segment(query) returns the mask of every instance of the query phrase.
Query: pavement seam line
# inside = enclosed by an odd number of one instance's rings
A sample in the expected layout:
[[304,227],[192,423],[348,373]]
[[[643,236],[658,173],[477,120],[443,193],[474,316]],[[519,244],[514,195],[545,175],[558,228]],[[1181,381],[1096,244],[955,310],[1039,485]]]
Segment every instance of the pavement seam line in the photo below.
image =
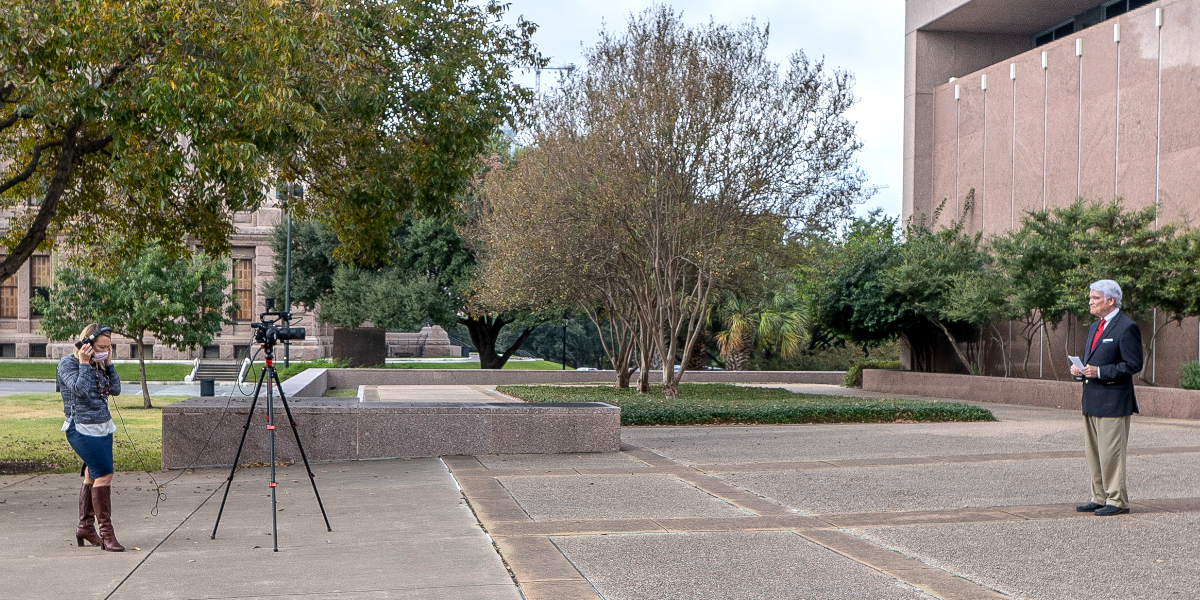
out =
[[556,542],[553,536],[547,536],[547,538],[554,547],[575,570],[579,575],[591,588],[595,593],[598,599],[603,600],[605,599],[604,595],[598,590],[593,582],[588,578],[562,549]]
[[39,475],[31,475],[23,479],[12,482],[1,487],[0,486],[0,490],[6,490],[39,477]]
[[[943,600],[980,600],[980,598],[1012,598],[1007,595],[967,578],[927,564],[917,559],[840,529],[824,529],[819,531],[823,533],[831,533],[851,543],[844,545],[830,544],[828,539],[819,539],[812,536],[817,530],[791,530],[797,535],[817,545]],[[890,554],[887,558],[904,563],[912,563],[912,567],[907,569],[891,567],[876,564],[860,553],[854,553],[853,542],[869,545],[874,549]],[[917,572],[936,573],[940,581],[931,586],[929,582],[923,584],[902,576],[907,572]],[[963,593],[948,588],[961,587],[961,583],[967,583],[979,589]]]
[[521,589],[519,583],[513,570],[501,551],[498,545],[488,530],[485,524],[481,521],[474,505],[455,475],[449,463],[444,459],[439,459],[451,478],[468,508],[472,512],[472,516],[476,519],[476,523],[487,538],[493,550],[501,560],[502,564],[516,588],[524,599],[525,595]]

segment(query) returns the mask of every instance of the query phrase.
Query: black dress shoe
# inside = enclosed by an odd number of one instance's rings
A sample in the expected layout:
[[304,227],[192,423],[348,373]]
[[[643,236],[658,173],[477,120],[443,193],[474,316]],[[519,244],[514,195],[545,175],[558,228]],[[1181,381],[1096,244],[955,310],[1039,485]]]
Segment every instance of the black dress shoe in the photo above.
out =
[[1100,504],[1093,502],[1089,502],[1088,504],[1076,506],[1076,510],[1079,512],[1093,512],[1106,506],[1104,504]]
[[1122,514],[1126,514],[1130,512],[1130,508],[1122,508],[1115,505],[1107,505],[1095,511],[1095,516],[1110,516]]

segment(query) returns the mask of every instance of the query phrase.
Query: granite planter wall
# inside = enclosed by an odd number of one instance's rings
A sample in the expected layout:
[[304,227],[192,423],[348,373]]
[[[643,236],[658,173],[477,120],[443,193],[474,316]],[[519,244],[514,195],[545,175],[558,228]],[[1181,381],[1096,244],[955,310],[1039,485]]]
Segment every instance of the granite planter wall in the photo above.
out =
[[[1081,406],[1081,382],[1056,381],[883,370],[864,370],[863,390],[887,393],[952,399],[975,402],[985,402],[1078,410]],[[1141,415],[1168,418],[1200,419],[1200,391],[1138,385],[1135,391]]]

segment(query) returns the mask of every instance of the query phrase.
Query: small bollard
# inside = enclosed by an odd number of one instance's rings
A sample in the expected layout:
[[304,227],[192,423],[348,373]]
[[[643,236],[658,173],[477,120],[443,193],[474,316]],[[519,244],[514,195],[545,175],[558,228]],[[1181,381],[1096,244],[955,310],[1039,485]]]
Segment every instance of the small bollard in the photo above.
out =
[[200,396],[215,396],[215,380],[211,378],[204,378],[200,380]]

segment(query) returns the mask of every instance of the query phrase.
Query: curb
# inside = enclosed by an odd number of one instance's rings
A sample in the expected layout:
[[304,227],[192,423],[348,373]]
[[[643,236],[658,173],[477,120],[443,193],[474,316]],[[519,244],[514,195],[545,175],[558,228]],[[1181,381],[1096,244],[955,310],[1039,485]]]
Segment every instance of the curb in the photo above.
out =
[[[56,379],[21,378],[20,378],[0,378],[0,382],[27,382],[50,383],[56,382]],[[148,380],[146,385],[189,385],[185,382],[181,381],[158,381]],[[123,381],[122,383],[136,383],[140,385],[140,380],[131,380],[127,382]]]

